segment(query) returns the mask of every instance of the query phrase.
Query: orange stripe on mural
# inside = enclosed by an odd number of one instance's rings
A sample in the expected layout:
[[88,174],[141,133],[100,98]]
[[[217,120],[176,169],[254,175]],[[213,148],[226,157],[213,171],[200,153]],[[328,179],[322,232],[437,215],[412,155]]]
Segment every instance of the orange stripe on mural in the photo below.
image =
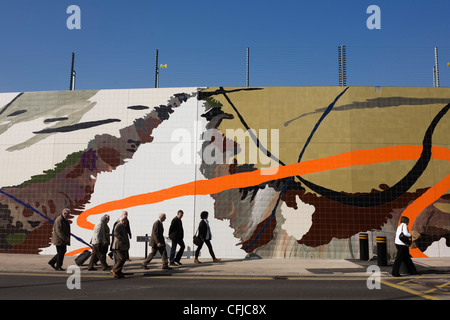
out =
[[69,256],[73,256],[81,253],[86,250],[90,250],[93,248],[87,247],[82,247],[84,248],[80,248],[69,252],[64,255]]
[[[86,220],[89,216],[132,207],[156,203],[184,196],[195,195],[205,195],[218,193],[230,189],[243,188],[256,185],[273,180],[281,179],[297,175],[302,175],[358,165],[365,165],[400,160],[414,160],[419,158],[422,151],[422,146],[416,146],[406,145],[364,150],[358,150],[319,159],[311,160],[275,168],[262,169],[250,172],[239,173],[205,180],[199,180],[153,192],[133,196],[126,198],[105,203],[87,210],[78,216],[77,223],[80,227],[92,230],[95,225]],[[450,161],[450,149],[439,147],[432,147],[432,158]]]
[[410,221],[410,225],[412,225],[417,217],[425,208],[433,203],[437,200],[443,195],[450,189],[450,175],[447,175],[446,177],[434,186],[428,189],[423,195],[418,198],[403,211],[402,215],[408,217]]
[[[423,195],[418,198],[403,211],[402,216],[408,217],[410,221],[410,225],[413,226],[415,220],[422,211],[427,207],[432,204],[436,201],[450,189],[450,175],[447,175],[446,177],[434,186],[428,189]],[[410,254],[415,258],[428,257],[417,248],[413,249],[410,249]]]

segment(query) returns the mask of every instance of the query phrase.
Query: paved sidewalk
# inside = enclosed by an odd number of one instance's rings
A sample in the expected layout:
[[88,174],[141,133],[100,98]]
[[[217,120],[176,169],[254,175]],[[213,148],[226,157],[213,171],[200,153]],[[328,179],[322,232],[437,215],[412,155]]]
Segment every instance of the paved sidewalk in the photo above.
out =
[[[154,258],[149,265],[149,270],[144,270],[141,266],[143,258],[132,257],[125,265],[124,270],[125,274],[142,275],[212,276],[237,277],[302,277],[306,276],[335,277],[366,277],[370,274],[366,271],[369,266],[377,266],[377,260],[366,261],[356,260],[310,259],[224,259],[218,263],[213,263],[210,258],[201,258],[202,264],[195,264],[192,259],[181,259],[183,265],[174,267],[170,270],[162,270],[161,258]],[[58,273],[47,264],[51,257],[47,255],[0,254],[0,272],[41,273]],[[450,274],[450,258],[422,258],[413,260],[418,270],[423,276],[445,274]],[[109,275],[109,271],[102,271],[99,264],[96,271],[87,271],[88,260],[81,268],[82,274]],[[392,261],[386,266],[380,267],[382,277],[391,275]],[[66,256],[63,265],[64,270],[71,265],[75,265],[75,256]],[[112,260],[107,256],[107,263],[112,265]]]

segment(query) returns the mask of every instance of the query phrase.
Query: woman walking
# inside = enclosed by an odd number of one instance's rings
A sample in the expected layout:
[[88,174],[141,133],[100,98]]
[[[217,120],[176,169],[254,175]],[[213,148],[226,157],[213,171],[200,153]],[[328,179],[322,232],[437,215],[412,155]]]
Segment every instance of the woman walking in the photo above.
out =
[[405,239],[401,240],[401,233],[408,238],[412,237],[411,236],[407,226],[409,223],[409,218],[405,216],[402,216],[400,221],[401,223],[398,227],[396,233],[395,240],[395,244],[397,248],[397,253],[396,258],[392,270],[392,276],[396,277],[400,277],[400,273],[399,273],[402,262],[403,262],[411,275],[417,274],[417,272],[413,262],[412,262],[409,251],[409,246],[410,242]]
[[219,262],[221,259],[216,258],[211,244],[212,235],[209,224],[208,220],[208,213],[207,211],[203,211],[200,216],[201,220],[198,228],[198,234],[201,241],[201,242],[198,246],[196,252],[195,250],[195,255],[194,262],[197,263],[201,263],[198,259],[199,253],[200,255],[200,249],[201,251],[204,242],[207,246],[210,254],[213,259],[213,262]]

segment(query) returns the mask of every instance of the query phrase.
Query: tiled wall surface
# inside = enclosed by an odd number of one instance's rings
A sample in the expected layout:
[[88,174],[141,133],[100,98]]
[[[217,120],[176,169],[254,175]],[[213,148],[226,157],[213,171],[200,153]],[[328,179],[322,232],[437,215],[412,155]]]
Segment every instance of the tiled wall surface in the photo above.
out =
[[[85,248],[92,235],[92,230],[104,213],[111,216],[110,228],[124,210],[128,211],[132,234],[130,256],[143,257],[145,248],[135,237],[151,233],[151,226],[161,212],[166,213],[165,232],[167,236],[171,220],[180,208],[185,212],[183,219],[187,256],[193,256],[192,236],[197,228],[201,211],[208,211],[213,237],[212,243],[217,256],[239,258],[251,254],[271,258],[359,258],[359,233],[368,232],[371,253],[377,236],[387,236],[389,255],[395,254],[394,235],[401,215],[410,217],[410,229],[420,236],[411,252],[416,257],[450,256],[450,111],[450,88],[343,87],[177,88],[9,93],[0,94],[0,252],[9,253],[51,254],[56,251],[51,242],[52,221],[68,206],[73,212],[71,227],[73,235],[68,253],[75,254]],[[207,249],[202,249],[202,256],[209,257]]]

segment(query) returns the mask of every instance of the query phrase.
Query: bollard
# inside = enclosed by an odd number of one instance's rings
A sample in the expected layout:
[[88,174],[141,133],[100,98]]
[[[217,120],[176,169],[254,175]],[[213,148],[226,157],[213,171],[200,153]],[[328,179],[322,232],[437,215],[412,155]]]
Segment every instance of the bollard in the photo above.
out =
[[377,246],[377,261],[378,266],[387,266],[387,248],[386,237],[383,237],[381,236],[376,238]]
[[360,252],[360,260],[369,260],[369,251],[368,234],[366,233],[361,233],[359,234]]

